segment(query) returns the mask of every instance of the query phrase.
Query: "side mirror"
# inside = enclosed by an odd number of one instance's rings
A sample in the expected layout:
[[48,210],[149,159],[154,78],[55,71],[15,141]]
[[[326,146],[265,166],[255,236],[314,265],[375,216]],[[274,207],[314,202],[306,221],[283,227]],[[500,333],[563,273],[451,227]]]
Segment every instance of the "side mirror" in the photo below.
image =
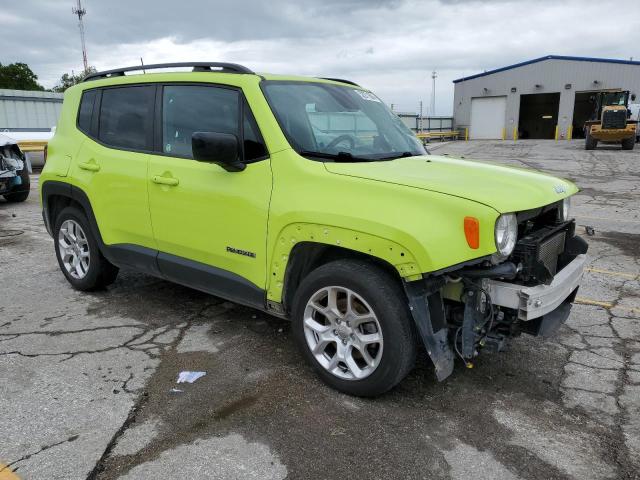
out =
[[211,132],[194,132],[192,136],[192,148],[193,158],[198,161],[218,164],[227,171],[236,172],[244,170],[246,166],[239,158],[239,144],[238,139],[234,134]]

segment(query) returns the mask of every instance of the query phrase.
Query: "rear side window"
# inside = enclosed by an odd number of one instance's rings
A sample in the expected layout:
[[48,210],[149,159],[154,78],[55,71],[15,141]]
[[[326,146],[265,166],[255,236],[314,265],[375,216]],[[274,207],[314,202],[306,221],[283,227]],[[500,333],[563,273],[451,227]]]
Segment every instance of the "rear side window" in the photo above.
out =
[[171,155],[192,158],[192,133],[197,132],[206,132],[229,133],[240,137],[239,118],[239,94],[236,90],[209,86],[170,85],[164,87],[162,118],[163,144],[163,153]]
[[94,103],[97,92],[97,90],[89,90],[84,92],[82,96],[78,113],[77,125],[80,130],[88,134],[89,134],[90,130],[93,111]]
[[107,88],[103,90],[100,106],[100,113],[98,139],[105,144],[118,148],[140,150],[151,150],[153,125],[153,111],[155,91],[155,86],[134,86],[130,87]]

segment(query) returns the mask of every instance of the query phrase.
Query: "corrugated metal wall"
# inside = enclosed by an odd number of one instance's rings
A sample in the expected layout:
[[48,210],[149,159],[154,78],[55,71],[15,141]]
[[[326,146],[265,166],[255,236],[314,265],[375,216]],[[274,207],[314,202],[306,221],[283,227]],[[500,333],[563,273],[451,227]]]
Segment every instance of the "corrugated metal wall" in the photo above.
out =
[[471,116],[471,98],[494,96],[507,96],[507,103],[504,125],[507,138],[513,138],[513,129],[518,126],[520,106],[520,95],[525,94],[550,93],[555,92],[560,93],[560,100],[558,120],[559,134],[566,135],[568,127],[572,124],[576,92],[606,89],[624,89],[636,93],[640,98],[640,65],[553,59],[545,60],[455,83],[454,102],[454,116],[456,129],[470,126]]
[[64,94],[48,92],[0,89],[0,130],[19,131],[38,131],[47,130],[56,125],[60,114]]

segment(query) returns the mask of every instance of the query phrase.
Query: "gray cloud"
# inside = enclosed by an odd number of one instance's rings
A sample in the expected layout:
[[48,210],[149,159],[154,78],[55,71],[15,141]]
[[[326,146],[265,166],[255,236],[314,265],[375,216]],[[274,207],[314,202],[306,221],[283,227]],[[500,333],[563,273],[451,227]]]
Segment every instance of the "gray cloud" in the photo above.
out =
[[[145,63],[166,61],[219,60],[245,63],[254,70],[350,78],[373,89],[385,100],[403,110],[416,110],[419,99],[428,105],[431,91],[430,72],[435,68],[439,72],[436,113],[449,114],[452,107],[452,79],[549,54],[576,55],[627,58],[635,53],[640,25],[640,4],[635,0],[620,0],[616,12],[625,12],[623,22],[616,23],[614,36],[609,22],[593,21],[603,15],[603,2],[595,0],[568,0],[564,2],[511,0],[328,0],[216,1],[194,0],[180,2],[165,0],[84,0],[87,13],[85,20],[89,61],[100,69],[139,63],[139,57],[144,57]],[[46,86],[52,86],[63,72],[82,69],[77,22],[71,13],[74,0],[22,0],[0,10],[0,23],[3,27],[2,62],[23,61],[31,66]]]

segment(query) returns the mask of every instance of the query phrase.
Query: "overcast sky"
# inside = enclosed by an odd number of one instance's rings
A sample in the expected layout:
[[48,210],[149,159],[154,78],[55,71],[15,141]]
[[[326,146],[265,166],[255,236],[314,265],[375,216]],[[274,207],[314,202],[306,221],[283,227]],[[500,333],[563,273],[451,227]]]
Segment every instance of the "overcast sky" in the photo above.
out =
[[[623,0],[615,2],[583,0],[493,1],[467,0],[414,1],[410,0],[241,0],[229,1],[181,0],[83,0],[88,15],[84,16],[89,64],[100,70],[138,64],[141,56],[145,63],[175,61],[225,61],[242,63],[256,71],[348,78],[371,89],[386,102],[395,104],[397,110],[416,111],[419,100],[423,100],[426,110],[431,98],[431,70],[438,71],[436,87],[436,115],[451,115],[453,98],[453,79],[549,54],[640,59],[640,0]],[[77,19],[70,13],[75,0],[2,0],[0,11],[0,63],[27,62],[45,87],[52,87],[63,72],[83,70]]]

